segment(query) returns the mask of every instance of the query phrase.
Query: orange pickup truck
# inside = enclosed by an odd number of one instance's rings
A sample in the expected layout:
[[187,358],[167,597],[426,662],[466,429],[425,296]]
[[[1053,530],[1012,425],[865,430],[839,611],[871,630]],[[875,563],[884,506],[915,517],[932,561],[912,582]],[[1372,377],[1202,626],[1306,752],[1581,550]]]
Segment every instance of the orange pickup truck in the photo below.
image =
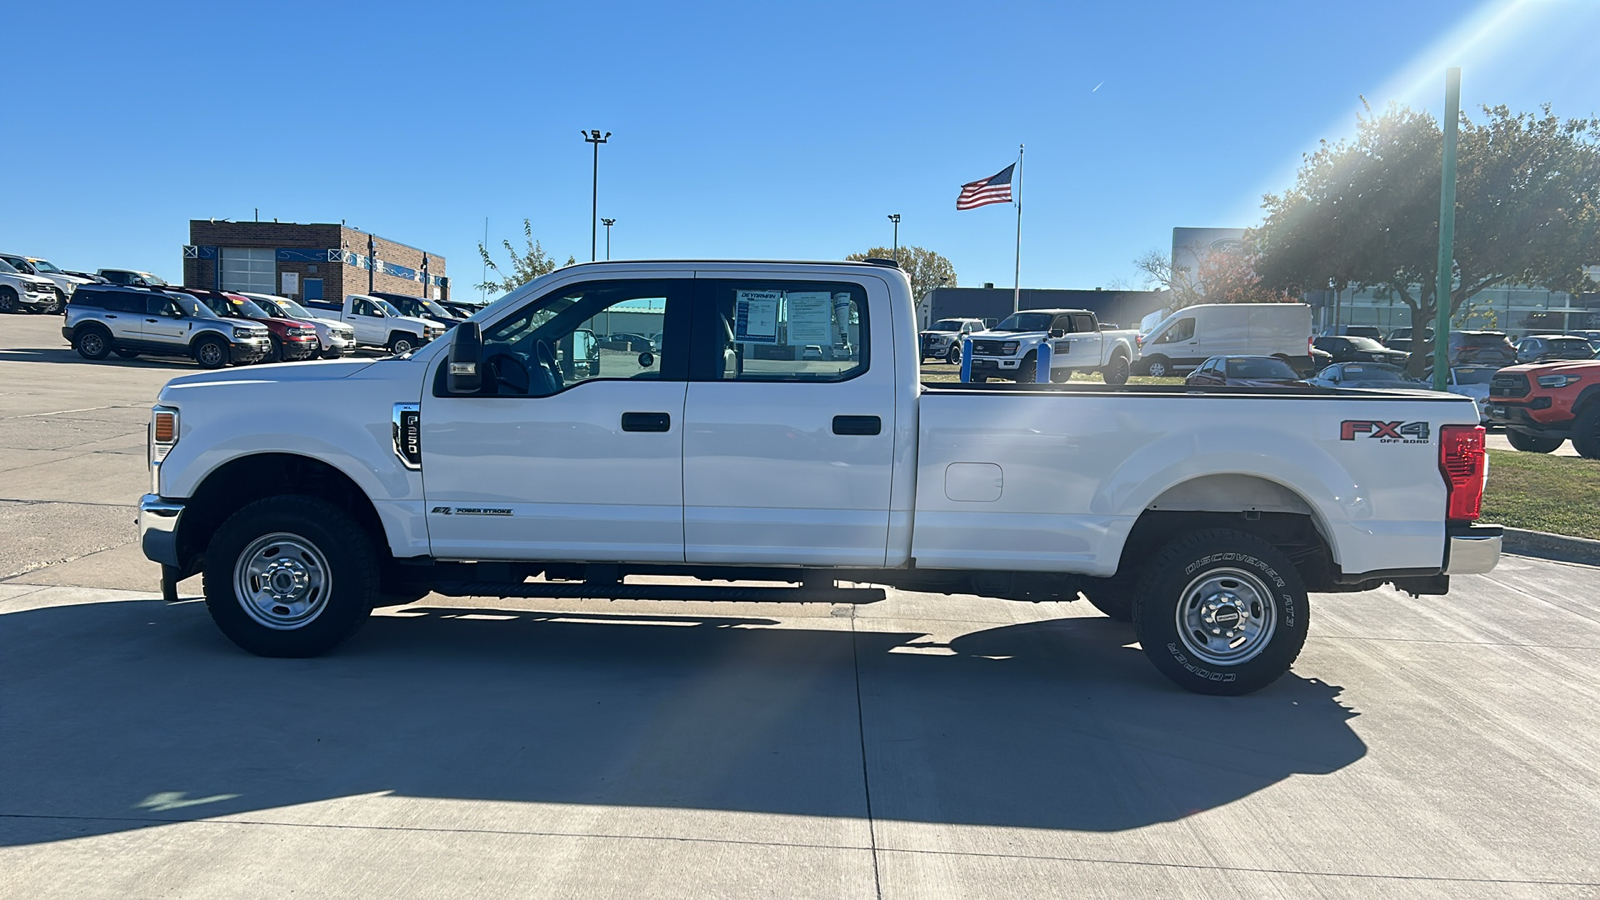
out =
[[1513,366],[1496,372],[1491,382],[1486,412],[1491,424],[1504,426],[1509,441],[1517,450],[1545,453],[1553,452],[1568,438],[1582,457],[1600,459],[1600,360],[1586,361],[1567,361]]

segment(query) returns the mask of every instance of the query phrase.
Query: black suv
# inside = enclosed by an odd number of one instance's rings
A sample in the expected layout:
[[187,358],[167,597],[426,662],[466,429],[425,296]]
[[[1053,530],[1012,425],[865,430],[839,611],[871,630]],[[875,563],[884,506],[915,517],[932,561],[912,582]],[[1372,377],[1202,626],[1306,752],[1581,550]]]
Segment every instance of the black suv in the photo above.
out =
[[143,354],[190,357],[206,368],[257,362],[272,349],[267,327],[248,321],[220,318],[193,296],[150,288],[92,284],[76,288],[68,303],[62,333],[82,357],[96,361],[112,353],[129,360]]

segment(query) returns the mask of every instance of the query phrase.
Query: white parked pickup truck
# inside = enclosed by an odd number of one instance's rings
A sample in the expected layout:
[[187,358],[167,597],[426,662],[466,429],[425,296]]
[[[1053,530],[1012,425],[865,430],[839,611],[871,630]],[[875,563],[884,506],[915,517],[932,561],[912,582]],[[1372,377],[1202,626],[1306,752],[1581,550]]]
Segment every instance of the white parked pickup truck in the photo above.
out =
[[[202,571],[207,605],[222,631],[245,650],[274,657],[325,653],[354,632],[374,607],[412,602],[424,595],[874,601],[882,588],[837,588],[838,581],[1032,601],[1087,599],[1113,617],[1130,620],[1149,660],[1180,685],[1201,693],[1242,694],[1269,684],[1291,666],[1307,636],[1307,593],[1367,590],[1388,583],[1415,594],[1444,594],[1450,575],[1487,572],[1499,559],[1500,527],[1476,524],[1486,471],[1484,436],[1469,398],[1421,392],[984,384],[941,387],[919,385],[919,350],[909,280],[892,264],[705,262],[579,263],[523,286],[412,356],[181,376],[163,388],[151,422],[152,491],[140,503],[141,544],[172,594],[177,580]],[[601,367],[577,366],[578,336],[610,312],[643,309],[664,316],[660,350],[612,353]],[[678,576],[798,587],[635,583],[634,576]]]
[[1039,346],[1048,342],[1051,349],[1050,380],[1060,382],[1069,380],[1074,371],[1099,371],[1107,384],[1120,385],[1127,382],[1133,362],[1138,358],[1137,331],[1102,330],[1094,313],[1087,310],[1046,309],[1020,311],[1004,319],[991,330],[972,334],[969,338],[973,348],[971,381],[982,383],[992,377],[1027,383],[1036,380]]
[[334,302],[306,301],[303,305],[320,318],[332,319],[351,326],[357,347],[386,349],[397,355],[404,355],[430,342],[444,333],[444,326],[424,319],[405,316],[387,300],[367,295],[353,294],[346,297],[342,304]]

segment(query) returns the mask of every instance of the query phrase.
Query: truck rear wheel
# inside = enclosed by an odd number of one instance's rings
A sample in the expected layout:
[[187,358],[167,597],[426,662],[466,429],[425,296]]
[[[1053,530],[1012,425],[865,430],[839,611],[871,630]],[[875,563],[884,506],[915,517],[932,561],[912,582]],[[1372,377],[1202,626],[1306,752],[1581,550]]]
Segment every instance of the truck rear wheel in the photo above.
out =
[[1574,448],[1580,456],[1589,459],[1600,459],[1600,401],[1591,400],[1580,411],[1572,427],[1571,438]]
[[1132,613],[1135,632],[1149,661],[1178,685],[1195,693],[1233,696],[1251,693],[1272,683],[1287,672],[1302,648],[1308,631],[1308,599],[1302,580],[1289,559],[1274,546],[1249,533],[1230,529],[1204,529],[1173,540],[1153,557],[1134,594]]
[[1119,622],[1127,623],[1132,621],[1133,596],[1136,585],[1136,579],[1126,574],[1120,574],[1109,578],[1084,579],[1080,585],[1080,593],[1098,610],[1108,617]]
[[323,499],[300,495],[280,495],[252,502],[229,517],[215,533],[205,554],[204,589],[208,611],[223,633],[242,649],[266,657],[308,657],[323,654],[349,638],[368,617],[379,598],[379,563],[370,537],[350,514]]
[[1105,384],[1117,386],[1125,384],[1129,379],[1131,372],[1131,366],[1128,358],[1120,353],[1116,353],[1113,357],[1110,364],[1100,372]]
[[1553,438],[1541,437],[1514,430],[1508,428],[1506,435],[1508,441],[1514,449],[1524,452],[1545,453],[1550,453],[1559,448],[1565,439],[1560,438]]

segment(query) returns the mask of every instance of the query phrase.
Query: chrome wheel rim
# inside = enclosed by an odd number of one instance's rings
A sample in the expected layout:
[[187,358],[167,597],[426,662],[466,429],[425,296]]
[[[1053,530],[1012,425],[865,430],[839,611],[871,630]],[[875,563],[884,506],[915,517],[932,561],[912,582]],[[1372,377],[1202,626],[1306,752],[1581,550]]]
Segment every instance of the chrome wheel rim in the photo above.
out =
[[220,347],[214,343],[205,343],[200,350],[200,358],[202,363],[208,365],[213,365],[217,364],[221,361],[222,355]]
[[1180,596],[1175,615],[1175,622],[1180,639],[1189,653],[1208,664],[1223,666],[1236,666],[1255,658],[1268,646],[1276,630],[1277,618],[1271,590],[1255,574],[1236,568],[1220,568],[1208,571],[1192,580]]
[[331,592],[332,578],[326,559],[312,542],[297,535],[279,532],[265,535],[250,543],[239,556],[235,565],[235,589],[237,598],[247,615],[258,624],[273,630],[292,630],[303,627],[317,618],[325,609]]
[[1152,363],[1149,367],[1149,374],[1154,377],[1164,377],[1166,373],[1166,366],[1160,363]]

